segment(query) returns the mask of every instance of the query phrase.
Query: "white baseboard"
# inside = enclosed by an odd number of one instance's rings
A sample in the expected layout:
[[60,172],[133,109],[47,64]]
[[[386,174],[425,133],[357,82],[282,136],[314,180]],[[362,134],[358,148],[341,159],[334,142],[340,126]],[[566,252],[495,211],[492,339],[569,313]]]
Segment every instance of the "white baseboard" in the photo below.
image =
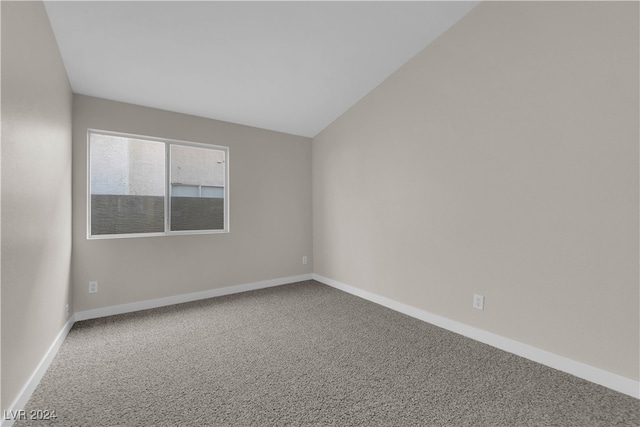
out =
[[243,292],[271,287],[308,280],[312,280],[312,274],[304,274],[306,275],[293,276],[268,280],[246,284],[237,285],[204,291],[130,303],[83,311],[75,313],[75,320],[79,321],[149,309],[210,298]]
[[16,421],[12,419],[4,419],[5,412],[11,414],[23,409],[54,358],[67,335],[75,322],[79,321],[159,307],[210,298],[293,283],[313,279],[311,274],[280,278],[210,290],[126,304],[79,312],[72,315],[58,335],[33,373],[10,407],[3,411],[3,417],[0,427],[10,427]]
[[[628,395],[640,399],[640,383],[622,376],[569,359],[483,330],[466,325],[345,284],[316,274],[301,275],[275,279],[199,292],[108,307],[75,313],[66,323],[15,400],[6,411],[16,411],[23,409],[48,368],[73,325],[77,321],[142,310],[215,297],[265,288],[314,279],[325,284],[410,316],[517,355]],[[2,427],[10,427],[15,420],[5,420],[3,411]]]
[[529,345],[440,316],[398,302],[313,273],[314,280],[418,319],[478,341],[536,362],[603,386],[636,398],[640,399],[640,382],[551,353]]
[[[23,409],[53,360],[63,342],[73,325],[75,321],[73,316],[71,316],[61,330],[38,365],[35,370],[11,405],[6,412],[13,411],[14,414]],[[13,419],[5,419],[5,409],[3,410],[1,427],[9,427],[16,421]]]

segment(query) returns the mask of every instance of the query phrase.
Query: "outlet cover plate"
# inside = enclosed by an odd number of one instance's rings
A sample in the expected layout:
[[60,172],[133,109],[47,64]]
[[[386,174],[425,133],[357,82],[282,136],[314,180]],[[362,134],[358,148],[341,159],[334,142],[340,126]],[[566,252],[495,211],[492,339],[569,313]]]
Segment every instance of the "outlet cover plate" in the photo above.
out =
[[473,307],[480,310],[484,310],[484,296],[475,294],[473,298]]
[[96,281],[90,281],[89,284],[89,293],[97,293],[98,291],[98,282]]

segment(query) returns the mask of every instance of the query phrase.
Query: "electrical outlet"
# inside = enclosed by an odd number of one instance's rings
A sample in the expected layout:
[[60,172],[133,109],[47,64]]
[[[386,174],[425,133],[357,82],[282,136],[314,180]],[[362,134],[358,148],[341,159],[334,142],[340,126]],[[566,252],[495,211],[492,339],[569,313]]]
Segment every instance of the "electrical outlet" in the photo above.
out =
[[308,265],[308,258],[307,256],[303,256],[302,259],[302,263],[306,265],[307,263]]
[[69,304],[66,304],[65,307],[66,316],[68,319],[69,315]]
[[98,291],[98,282],[96,281],[90,281],[89,284],[89,293],[97,293]]
[[480,310],[484,310],[484,296],[475,294],[473,300],[473,307]]

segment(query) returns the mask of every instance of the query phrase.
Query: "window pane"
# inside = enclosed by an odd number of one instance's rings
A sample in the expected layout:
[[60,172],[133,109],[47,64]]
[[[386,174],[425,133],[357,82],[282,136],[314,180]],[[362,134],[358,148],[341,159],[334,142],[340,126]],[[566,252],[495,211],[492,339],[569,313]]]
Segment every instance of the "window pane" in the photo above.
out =
[[216,198],[224,198],[224,187],[202,186],[201,188],[201,197]]
[[[224,230],[225,165],[225,152],[220,150],[176,145],[170,145],[171,169],[170,174],[172,191],[171,198],[171,231],[198,230]],[[214,195],[208,188],[218,188]],[[198,191],[187,190],[188,187],[194,188]]]
[[199,186],[180,185],[172,184],[172,197],[199,197]]
[[90,133],[90,161],[91,235],[127,234],[164,232],[165,163],[165,143]]

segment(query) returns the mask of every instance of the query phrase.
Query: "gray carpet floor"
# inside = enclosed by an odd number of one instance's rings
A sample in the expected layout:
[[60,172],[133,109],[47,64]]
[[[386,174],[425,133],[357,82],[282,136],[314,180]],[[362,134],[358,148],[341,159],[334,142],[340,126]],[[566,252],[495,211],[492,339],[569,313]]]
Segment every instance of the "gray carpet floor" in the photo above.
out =
[[109,426],[279,426],[284,425],[391,426],[640,426],[640,401],[633,398],[458,335],[321,284],[311,281],[76,323],[28,403],[26,410],[56,410],[56,421],[20,421],[14,425]]

